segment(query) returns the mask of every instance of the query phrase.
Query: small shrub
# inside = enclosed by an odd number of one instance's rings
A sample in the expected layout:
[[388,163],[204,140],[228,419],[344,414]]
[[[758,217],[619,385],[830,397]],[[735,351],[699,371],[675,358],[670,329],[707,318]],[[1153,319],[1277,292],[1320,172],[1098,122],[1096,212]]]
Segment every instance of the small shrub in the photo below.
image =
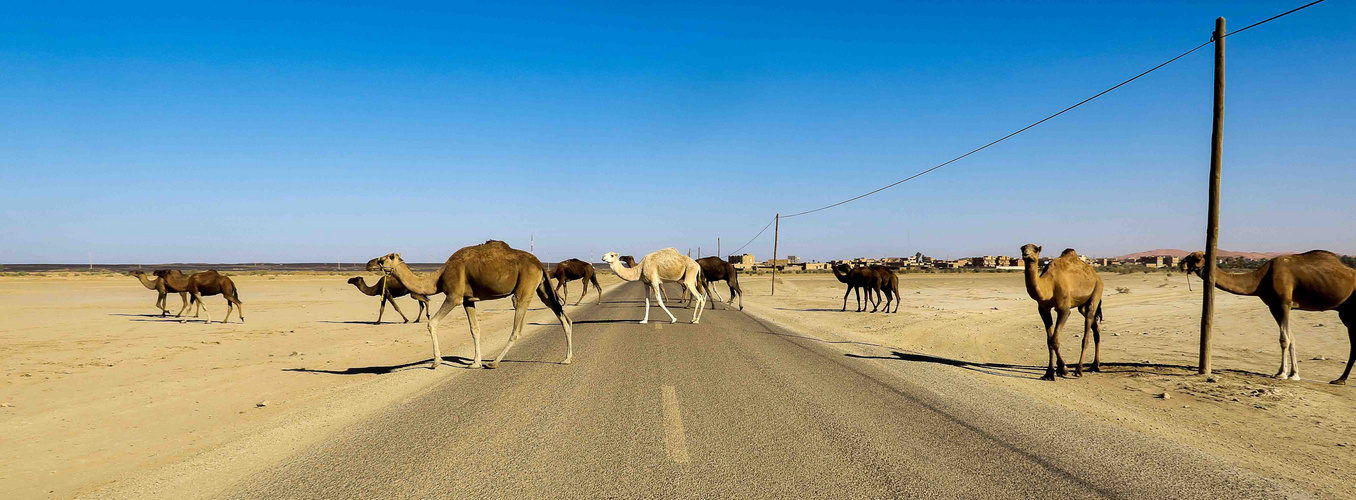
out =
[[1115,289],[1118,293],[1123,294],[1127,294],[1132,293],[1130,289],[1126,287],[1116,287]]

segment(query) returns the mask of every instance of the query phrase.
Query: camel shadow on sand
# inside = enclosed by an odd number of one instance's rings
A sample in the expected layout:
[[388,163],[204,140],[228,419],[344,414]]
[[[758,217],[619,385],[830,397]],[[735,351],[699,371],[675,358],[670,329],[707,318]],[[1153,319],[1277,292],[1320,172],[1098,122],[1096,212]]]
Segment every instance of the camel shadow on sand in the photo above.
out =
[[[413,369],[428,369],[431,358],[413,362],[394,365],[358,367],[353,367],[343,370],[334,370],[299,368],[288,368],[281,371],[290,372],[341,375],[356,375],[371,374],[380,375]],[[468,358],[457,356],[442,356],[442,362],[465,366],[469,366],[472,361]]]
[[[924,354],[892,350],[890,356],[873,356],[848,353],[844,356],[860,359],[877,359],[932,363],[953,366],[990,375],[1014,378],[1038,378],[1047,370],[1045,365],[1024,365],[997,363],[974,362]],[[1102,362],[1100,374],[1120,375],[1147,374],[1165,376],[1197,376],[1196,367],[1170,364],[1122,362]],[[1212,371],[1250,376],[1267,377],[1263,374],[1244,370],[1230,369],[1216,369]],[[1068,364],[1069,375],[1063,378],[1076,379],[1073,375],[1073,363]],[[1089,363],[1085,363],[1084,368],[1086,373]]]

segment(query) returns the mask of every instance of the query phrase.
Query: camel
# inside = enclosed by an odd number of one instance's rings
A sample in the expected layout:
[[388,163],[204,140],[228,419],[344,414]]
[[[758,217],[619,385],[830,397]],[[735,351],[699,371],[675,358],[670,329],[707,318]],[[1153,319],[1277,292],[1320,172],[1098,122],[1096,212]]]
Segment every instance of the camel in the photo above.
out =
[[[876,288],[877,298],[876,306],[879,306],[879,297],[884,296],[886,300],[885,307],[885,312],[890,312],[890,305],[892,295],[895,305],[895,309],[893,312],[897,313],[899,306],[902,301],[899,289],[898,275],[892,270],[887,267],[879,265],[872,265],[867,268],[877,274]],[[876,311],[874,306],[872,312]]]
[[538,259],[530,253],[512,248],[502,241],[490,240],[482,244],[465,247],[452,254],[438,270],[424,275],[415,275],[397,252],[370,260],[366,266],[369,271],[384,271],[412,292],[427,296],[442,293],[447,297],[438,310],[427,323],[434,355],[429,369],[436,369],[442,360],[437,334],[438,324],[459,304],[464,305],[474,346],[474,354],[470,369],[482,368],[482,355],[476,301],[511,297],[515,312],[513,327],[508,343],[494,360],[483,365],[487,369],[495,369],[522,334],[533,291],[558,318],[566,334],[566,355],[560,364],[570,364],[572,360],[572,323],[564,310],[564,305],[555,294],[544,267]]
[[[625,264],[627,268],[636,268],[637,266],[636,262],[633,256],[629,255],[619,256],[619,260]],[[677,284],[680,288],[680,294],[669,294],[676,300],[681,302],[686,300],[686,292],[681,290],[682,284]],[[652,294],[651,290],[647,287],[646,292],[647,298]],[[659,300],[665,300],[663,294],[661,293]],[[661,283],[660,292],[664,291]]]
[[383,295],[380,305],[378,317],[374,324],[380,324],[386,303],[390,303],[397,313],[401,315],[404,323],[409,323],[408,319],[399,308],[394,299],[402,296],[409,295],[416,300],[419,306],[419,311],[416,315],[416,323],[423,317],[429,317],[428,306],[428,298],[422,294],[412,293],[396,280],[383,276],[377,280],[376,284],[372,286],[367,286],[363,277],[351,277],[347,282],[357,287],[359,291],[369,296]]
[[[1347,365],[1341,377],[1329,383],[1344,386],[1356,358],[1356,300],[1351,299],[1356,292],[1356,271],[1342,263],[1338,256],[1328,251],[1315,250],[1300,254],[1290,254],[1277,256],[1250,273],[1236,274],[1215,270],[1215,287],[1235,295],[1256,296],[1268,307],[1280,330],[1281,365],[1274,378],[1300,379],[1296,365],[1298,361],[1294,349],[1295,342],[1290,330],[1290,310],[1295,309],[1306,311],[1338,311],[1340,319],[1348,329],[1351,346]],[[1186,271],[1200,276],[1205,259],[1203,252],[1195,252],[1185,257],[1180,265]],[[1290,359],[1287,371],[1287,354]]]
[[[711,256],[695,260],[701,268],[707,290],[715,294],[718,301],[724,302],[728,305],[733,305],[738,297],[739,309],[742,310],[742,290],[737,280],[737,271],[732,264],[718,257]],[[725,301],[711,285],[717,281],[726,281],[731,297]]]
[[583,280],[583,293],[574,305],[578,305],[587,294],[590,283],[597,291],[598,299],[597,303],[601,303],[602,290],[597,281],[593,265],[578,259],[571,258],[557,264],[551,272],[551,277],[557,281],[556,292],[561,297],[562,303],[568,302],[568,291],[567,282],[577,280]]
[[846,312],[846,297],[854,291],[857,291],[858,312],[862,312],[866,309],[861,300],[861,289],[866,289],[867,304],[871,304],[871,291],[880,278],[874,272],[865,267],[855,267],[845,264],[833,265],[833,273],[840,282],[847,284],[848,288],[844,295],[842,312]]
[[[237,308],[237,313],[242,323],[244,322],[243,315],[243,306],[238,295],[238,290],[231,279],[221,275],[215,269],[196,273],[186,277],[180,272],[167,270],[157,270],[154,274],[162,279],[168,288],[188,291],[190,295],[190,302],[196,303],[200,311],[206,315],[206,323],[211,324],[210,313],[201,297],[221,294],[227,301],[228,308],[222,323],[228,322],[232,307]],[[181,323],[187,322],[187,318],[182,318]]]
[[[1029,296],[1037,302],[1039,312],[1046,330],[1049,361],[1046,372],[1040,380],[1055,381],[1056,362],[1059,376],[1067,376],[1065,364],[1059,352],[1059,335],[1072,309],[1076,308],[1085,318],[1084,333],[1078,363],[1075,367],[1075,376],[1081,376],[1084,356],[1089,340],[1089,331],[1094,344],[1094,358],[1089,371],[1100,372],[1100,321],[1102,317],[1102,294],[1104,287],[1103,280],[1090,265],[1080,260],[1074,249],[1067,249],[1057,258],[1038,271],[1041,247],[1033,244],[1028,244],[1021,247],[1025,268],[1025,282]],[[1057,312],[1057,320],[1052,320],[1050,308]]]
[[[653,291],[661,308],[670,318],[672,323],[676,323],[676,319],[665,305],[660,289],[662,282],[680,282],[686,291],[696,297],[696,305],[691,322],[698,325],[706,300],[704,292],[705,282],[701,268],[694,260],[672,248],[665,248],[642,257],[638,267],[624,267],[621,263],[619,255],[615,252],[610,252],[603,255],[602,260],[608,263],[619,278],[628,281],[640,281]],[[643,324],[648,323],[650,308],[650,300],[647,294],[646,299],[645,318],[638,323]]]
[[[172,290],[167,290],[160,278],[151,279],[147,274],[137,269],[129,274],[139,279],[138,280],[148,289],[158,291],[158,297],[156,303],[156,307],[162,311],[161,317],[168,316],[167,301],[167,293]],[[180,313],[187,308],[188,302],[188,296],[186,291],[180,290],[174,290],[180,295],[182,303]]]

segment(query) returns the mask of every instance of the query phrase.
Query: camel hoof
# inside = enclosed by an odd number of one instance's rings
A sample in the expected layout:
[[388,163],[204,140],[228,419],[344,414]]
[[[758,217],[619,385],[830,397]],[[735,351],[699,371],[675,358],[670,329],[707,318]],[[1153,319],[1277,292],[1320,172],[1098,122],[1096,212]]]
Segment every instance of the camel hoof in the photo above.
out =
[[499,366],[497,362],[486,362],[488,363],[484,363],[483,368],[486,369],[495,369]]
[[640,324],[647,324],[648,322],[648,320],[643,320],[638,322]]
[[562,360],[560,364],[564,365],[568,365],[572,363],[572,359],[570,358],[565,358],[567,359]]
[[1286,379],[1286,376],[1282,373],[1277,373],[1272,376],[1272,378],[1277,379],[1282,379],[1280,380]]
[[438,368],[439,364],[436,360],[430,364],[429,369],[431,370],[435,370]]
[[1055,377],[1053,372],[1047,372],[1046,374],[1041,377],[1040,376],[1040,380],[1047,381],[1054,381]]
[[1100,367],[1100,365],[1093,365],[1087,369],[1087,371],[1092,372],[1101,372]]
[[477,362],[472,364],[468,366],[468,369],[481,369],[485,367],[482,364]]
[[1290,380],[1298,381],[1302,379],[1301,378],[1298,374],[1294,374],[1287,378]]
[[1344,377],[1343,379],[1339,379],[1331,381],[1330,384],[1333,385],[1346,385],[1346,380]]

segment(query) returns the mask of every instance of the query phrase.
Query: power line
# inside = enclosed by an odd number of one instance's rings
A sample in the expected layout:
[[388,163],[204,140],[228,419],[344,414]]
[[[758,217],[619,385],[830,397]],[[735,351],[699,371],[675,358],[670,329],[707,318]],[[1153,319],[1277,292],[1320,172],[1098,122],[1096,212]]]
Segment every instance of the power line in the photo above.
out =
[[[946,166],[1028,130],[1115,90],[1182,58],[1214,42],[1213,34],[1211,39],[1145,71],[1064,109],[991,142],[937,165],[890,184],[851,198],[821,207],[784,216],[784,218],[796,217],[824,210],[845,204],[886,190]],[[1310,3],[1253,24],[1225,35],[1226,38],[1262,24],[1269,22],[1325,1],[1317,0]]]
[[737,255],[745,247],[749,247],[749,244],[754,242],[764,232],[766,232],[767,228],[772,228],[772,224],[777,221],[777,217],[773,217],[771,221],[767,221],[767,225],[763,226],[763,230],[759,230],[758,234],[754,234],[754,237],[749,238],[749,243],[743,244],[743,247],[739,247],[736,251],[730,253],[730,255]]

